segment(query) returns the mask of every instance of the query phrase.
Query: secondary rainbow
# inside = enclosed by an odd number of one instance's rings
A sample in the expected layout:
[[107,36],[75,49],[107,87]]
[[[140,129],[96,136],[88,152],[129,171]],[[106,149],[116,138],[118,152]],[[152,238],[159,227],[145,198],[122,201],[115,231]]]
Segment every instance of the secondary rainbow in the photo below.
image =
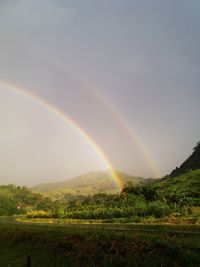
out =
[[[12,41],[18,42],[20,44],[39,54],[44,58],[51,63],[57,68],[68,75],[73,79],[80,84],[81,88],[83,88],[97,99],[103,106],[105,108],[110,112],[118,125],[122,128],[128,137],[130,141],[130,143],[133,147],[133,150],[135,145],[137,146],[141,154],[147,163],[150,168],[152,172],[152,175],[156,177],[161,177],[161,174],[159,169],[152,158],[152,157],[144,144],[140,138],[139,138],[134,130],[125,119],[121,116],[117,110],[103,95],[99,93],[99,90],[96,90],[94,86],[92,86],[87,82],[81,79],[74,73],[68,69],[59,61],[48,54],[43,50],[38,47],[34,46],[28,42],[26,41],[19,40],[13,39]],[[53,103],[49,104],[45,101],[43,99],[42,102],[44,102],[48,105],[52,106],[54,110],[58,110],[58,108],[52,104]],[[41,100],[41,98],[37,96],[34,97]],[[86,134],[87,135],[89,140],[93,140]],[[79,132],[83,131],[82,130],[81,128]],[[59,113],[63,113],[62,111],[60,112],[59,110]],[[75,125],[79,128],[76,124]],[[116,179],[119,180],[119,178]]]
[[57,68],[68,75],[81,86],[81,88],[85,90],[93,96],[104,107],[112,116],[121,129],[123,129],[130,141],[130,143],[133,147],[134,150],[135,145],[137,146],[141,154],[150,168],[153,176],[157,178],[162,176],[159,169],[152,158],[152,157],[146,147],[142,141],[137,135],[133,128],[129,126],[129,123],[124,119],[113,105],[113,104],[109,102],[107,98],[106,98],[101,94],[99,92],[100,90],[95,89],[95,87],[91,85],[87,82],[81,79],[74,73],[68,69],[60,62],[56,59],[51,56],[50,56],[44,51],[37,47],[31,45],[30,43],[26,42],[20,43],[24,45],[37,53],[38,53],[44,58],[54,65]]
[[33,101],[41,106],[46,109],[52,112],[58,116],[66,123],[75,129],[85,140],[93,149],[98,155],[102,160],[110,171],[111,172],[111,176],[119,190],[123,189],[123,184],[121,180],[116,173],[110,161],[106,156],[104,153],[98,146],[89,134],[87,133],[74,122],[67,114],[60,110],[50,102],[46,101],[40,97],[27,91],[24,87],[16,85],[6,81],[2,80],[0,80],[0,86],[8,90],[22,95],[29,98]]
[[130,127],[128,122],[117,112],[115,107],[102,95],[98,92],[100,91],[94,90],[96,91],[93,91],[98,99],[103,103],[106,108],[113,116],[117,121],[119,125],[123,128],[132,144],[136,144],[139,149],[139,150],[143,156],[143,157],[150,167],[153,175],[155,176],[155,178],[161,177],[161,174],[159,170],[154,161],[150,155],[147,149],[142,141],[137,135],[134,130]]

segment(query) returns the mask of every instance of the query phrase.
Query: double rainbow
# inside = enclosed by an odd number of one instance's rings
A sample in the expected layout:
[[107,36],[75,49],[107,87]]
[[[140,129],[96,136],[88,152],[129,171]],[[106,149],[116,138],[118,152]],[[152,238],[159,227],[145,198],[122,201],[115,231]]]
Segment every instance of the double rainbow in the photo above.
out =
[[110,101],[101,94],[100,95],[100,90],[98,90],[92,85],[86,81],[85,81],[79,77],[74,73],[68,69],[67,68],[67,67],[58,60],[39,48],[34,46],[31,44],[27,42],[22,42],[20,41],[21,44],[39,54],[50,63],[59,70],[65,74],[66,74],[76,82],[79,84],[81,89],[84,90],[94,97],[112,116],[120,128],[121,129],[123,129],[130,142],[131,146],[135,149],[135,144],[138,148],[138,149],[141,153],[144,159],[150,168],[151,172],[154,177],[161,177],[161,175],[160,171],[151,156],[148,150],[142,141],[138,136],[134,130],[135,129],[131,128],[129,124],[122,116],[113,105]]
[[30,99],[41,106],[42,107],[54,113],[55,114],[67,124],[77,131],[84,139],[93,149],[98,155],[104,163],[105,165],[109,170],[111,174],[111,176],[116,185],[116,186],[120,191],[123,187],[123,183],[122,182],[115,171],[111,163],[104,153],[98,146],[92,138],[86,132],[86,131],[78,126],[75,121],[70,118],[67,114],[57,108],[56,106],[49,102],[34,94],[29,93],[26,89],[20,86],[6,82],[7,81],[0,80],[0,86],[10,91],[14,92]]

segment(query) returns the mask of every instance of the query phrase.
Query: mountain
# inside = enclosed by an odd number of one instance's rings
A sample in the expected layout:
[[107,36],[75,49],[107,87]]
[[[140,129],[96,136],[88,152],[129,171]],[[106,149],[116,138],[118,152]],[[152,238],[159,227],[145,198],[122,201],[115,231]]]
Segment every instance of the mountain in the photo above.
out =
[[169,176],[172,177],[178,176],[185,173],[190,170],[193,170],[200,169],[200,143],[199,141],[195,147],[194,147],[192,155],[190,155],[188,159],[183,162],[180,166],[173,170]]
[[[42,193],[54,195],[62,194],[85,195],[91,195],[99,193],[115,193],[119,191],[112,177],[110,169],[106,171],[102,171],[90,172],[80,176],[74,178],[59,182],[53,183],[48,183],[40,184],[32,188],[31,187],[32,191]],[[118,171],[115,172],[121,181],[124,186],[131,184],[138,184],[143,183],[147,180],[139,177],[134,177]]]

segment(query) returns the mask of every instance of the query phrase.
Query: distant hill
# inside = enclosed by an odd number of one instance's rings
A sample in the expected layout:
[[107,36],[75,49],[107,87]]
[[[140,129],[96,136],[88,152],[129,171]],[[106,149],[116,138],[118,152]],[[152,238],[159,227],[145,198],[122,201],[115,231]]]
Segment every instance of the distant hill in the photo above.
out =
[[192,155],[180,165],[180,166],[173,170],[169,176],[171,177],[175,177],[187,172],[188,171],[193,170],[200,169],[200,143],[199,141],[195,147],[194,147]]
[[[119,191],[112,177],[111,173],[108,169],[107,171],[103,171],[91,172],[74,178],[59,182],[53,183],[48,183],[40,184],[30,189],[35,192],[44,193],[54,195],[62,194],[85,195],[91,195],[99,193],[115,193]],[[139,177],[134,177],[118,171],[116,171],[117,175],[125,186],[129,184],[134,184],[132,185],[143,183],[147,180]]]

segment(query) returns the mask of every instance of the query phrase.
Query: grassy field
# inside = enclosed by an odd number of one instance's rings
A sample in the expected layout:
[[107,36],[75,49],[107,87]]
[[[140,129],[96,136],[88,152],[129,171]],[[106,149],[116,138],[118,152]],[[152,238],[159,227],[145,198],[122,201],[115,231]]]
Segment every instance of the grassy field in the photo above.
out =
[[96,225],[82,225],[78,224],[74,225],[42,225],[16,223],[15,220],[2,218],[0,222],[0,267],[11,267],[33,266],[37,267],[76,266],[142,266],[155,267],[159,266],[180,267],[200,266],[200,227],[195,225],[191,226],[169,226],[165,225],[161,226],[155,225],[151,226],[145,225],[114,225],[110,224]]

